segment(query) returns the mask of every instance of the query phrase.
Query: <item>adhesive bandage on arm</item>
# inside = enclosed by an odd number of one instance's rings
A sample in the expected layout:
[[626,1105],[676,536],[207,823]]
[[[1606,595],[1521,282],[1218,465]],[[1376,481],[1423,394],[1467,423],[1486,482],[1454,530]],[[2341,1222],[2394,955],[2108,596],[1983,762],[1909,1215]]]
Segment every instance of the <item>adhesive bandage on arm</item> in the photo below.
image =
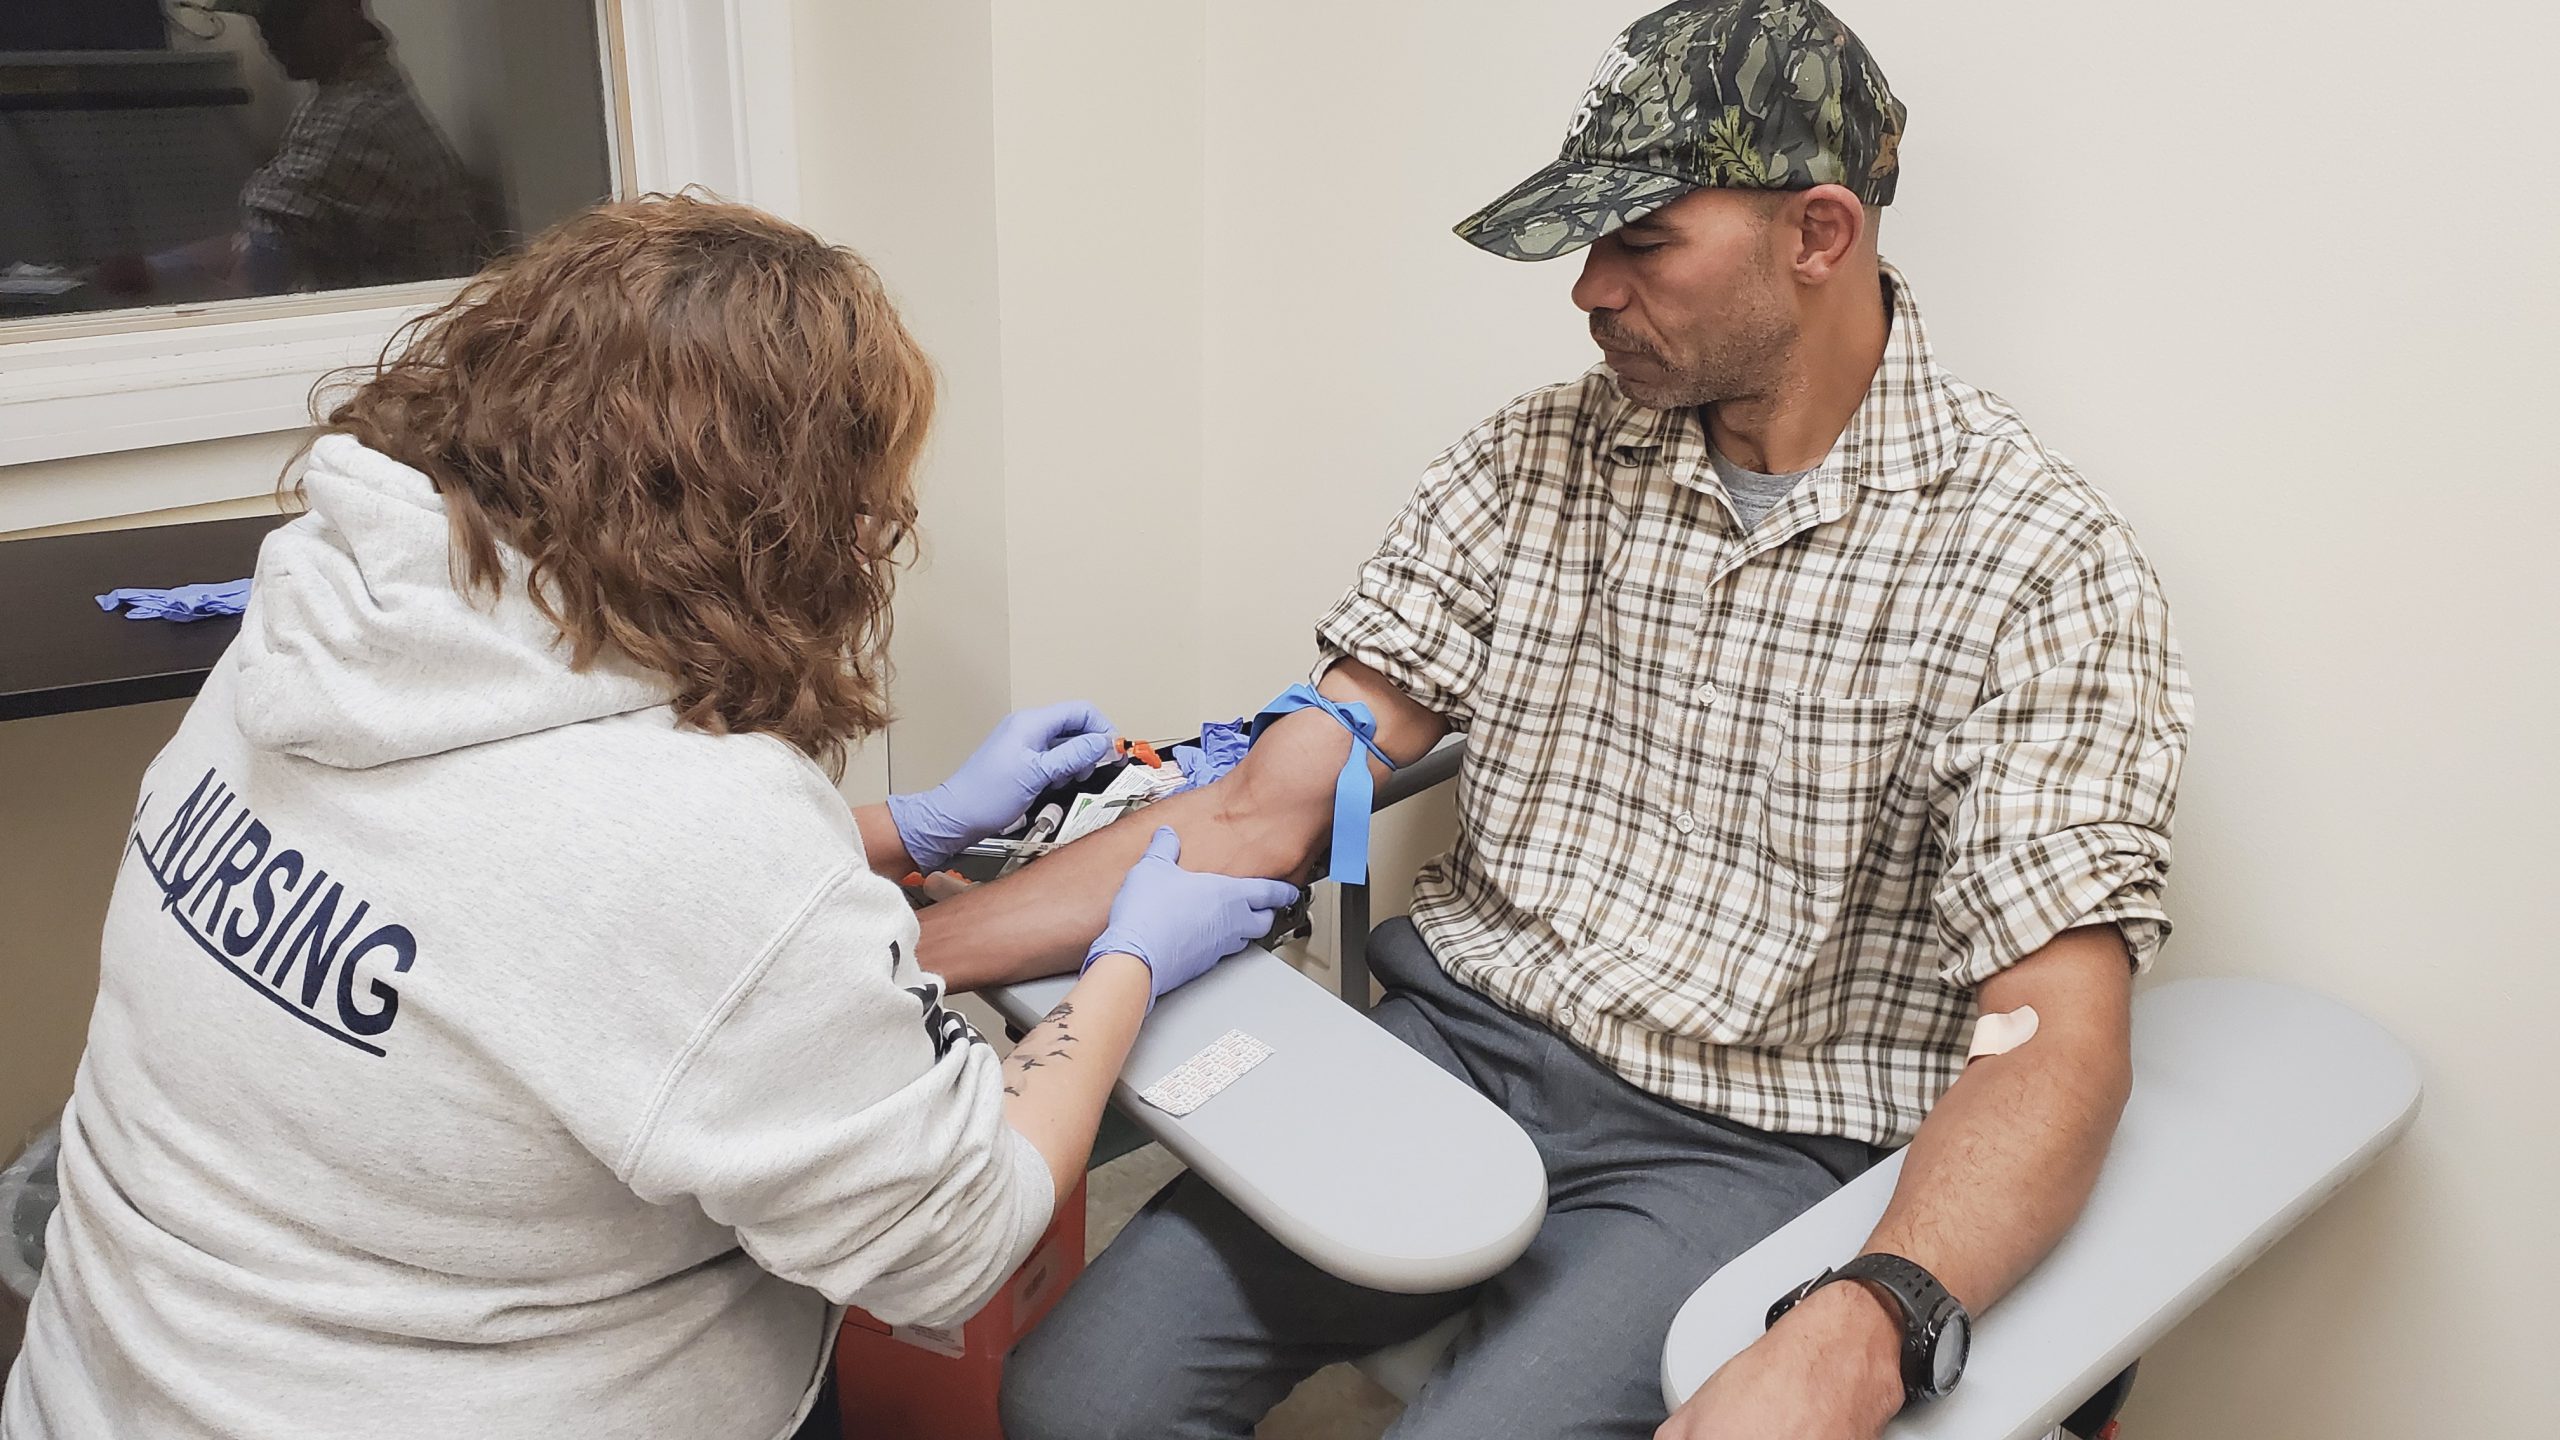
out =
[[2023,1006],[2013,1011],[1984,1014],[1978,1019],[1967,1058],[1968,1063],[1975,1059],[2005,1054],[2024,1044],[2038,1032],[2039,1018],[2032,1006]]

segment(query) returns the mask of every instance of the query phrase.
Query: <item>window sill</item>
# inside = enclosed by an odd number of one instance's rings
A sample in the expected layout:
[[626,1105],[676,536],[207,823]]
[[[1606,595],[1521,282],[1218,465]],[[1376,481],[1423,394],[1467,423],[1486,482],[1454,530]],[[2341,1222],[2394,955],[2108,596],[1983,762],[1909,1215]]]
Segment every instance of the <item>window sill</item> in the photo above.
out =
[[374,361],[398,327],[451,294],[451,286],[405,287],[393,303],[281,316],[251,311],[236,318],[187,317],[192,324],[15,341],[0,349],[0,459],[2,466],[304,428],[312,422],[314,388],[340,369]]

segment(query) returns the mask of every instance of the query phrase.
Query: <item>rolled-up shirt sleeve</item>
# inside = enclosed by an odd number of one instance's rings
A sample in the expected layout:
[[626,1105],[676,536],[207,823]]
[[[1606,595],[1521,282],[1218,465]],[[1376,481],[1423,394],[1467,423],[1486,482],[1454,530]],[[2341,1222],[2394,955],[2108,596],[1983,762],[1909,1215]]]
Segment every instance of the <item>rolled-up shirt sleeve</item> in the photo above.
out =
[[2065,929],[2104,922],[2118,926],[2137,970],[2148,966],[2170,929],[2161,894],[2171,857],[2172,816],[2191,722],[2192,696],[2156,576],[2123,527],[2111,524],[2090,536],[2012,609],[1994,643],[1982,701],[1933,751],[1933,832],[1945,864],[1932,902],[1946,982],[1969,989],[2030,955]]
[[1379,672],[1413,700],[1463,730],[1472,718],[1471,700],[1486,668],[1498,594],[1492,575],[1505,537],[1504,417],[1498,416],[1477,427],[1435,461],[1350,589],[1316,625],[1323,667],[1343,658],[1355,659]]
[[767,1271],[894,1323],[949,1324],[973,1312],[1019,1264],[1053,1218],[1054,1181],[1039,1153],[1004,1119],[1000,1060],[963,1019],[941,1007],[941,983],[915,965],[904,903],[891,887],[847,875],[828,888],[737,989],[672,1069],[619,1170],[637,1194],[660,1204],[688,1200],[734,1231],[744,1249]]

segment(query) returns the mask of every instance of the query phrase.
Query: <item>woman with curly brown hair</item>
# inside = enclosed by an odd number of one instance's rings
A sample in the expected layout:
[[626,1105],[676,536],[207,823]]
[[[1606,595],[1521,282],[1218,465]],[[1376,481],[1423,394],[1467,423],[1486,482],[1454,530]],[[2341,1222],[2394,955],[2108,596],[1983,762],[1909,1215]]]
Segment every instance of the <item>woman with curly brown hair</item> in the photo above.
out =
[[937,865],[1109,751],[1101,718],[1079,705],[1014,716],[942,786],[850,812],[828,779],[848,744],[880,728],[892,576],[916,513],[909,477],[932,409],[931,372],[863,261],[755,211],[679,198],[610,206],[571,222],[475,280],[332,413],[303,473],[309,512],[266,542],[243,632],[145,778],[103,938],[101,994],[62,1138],[63,1205],[0,1429],[8,1437],[641,1436],[771,1440],[808,1415],[841,1303],[896,1321],[945,1323],[970,1310],[1020,1261],[1082,1169],[1105,1093],[1151,1000],[1259,934],[1291,888],[1181,870],[1168,832],[1129,878],[1071,1000],[1031,1037],[1048,1063],[1007,1075],[918,964],[913,914],[888,876]]

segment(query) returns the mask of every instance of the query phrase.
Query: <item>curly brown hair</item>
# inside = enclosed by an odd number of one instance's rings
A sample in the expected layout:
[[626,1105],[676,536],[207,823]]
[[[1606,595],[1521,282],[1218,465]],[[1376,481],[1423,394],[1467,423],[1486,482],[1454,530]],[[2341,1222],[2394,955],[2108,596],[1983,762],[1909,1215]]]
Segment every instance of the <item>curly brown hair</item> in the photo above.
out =
[[502,545],[527,559],[532,597],[572,644],[572,664],[584,668],[609,646],[674,680],[679,721],[712,733],[772,732],[840,774],[846,743],[883,727],[893,583],[916,517],[911,473],[934,407],[934,375],[867,264],[856,254],[751,208],[688,197],[655,196],[602,206],[564,223],[476,276],[456,298],[403,330],[324,426],[424,472],[447,500],[460,585],[494,591],[503,584]]

